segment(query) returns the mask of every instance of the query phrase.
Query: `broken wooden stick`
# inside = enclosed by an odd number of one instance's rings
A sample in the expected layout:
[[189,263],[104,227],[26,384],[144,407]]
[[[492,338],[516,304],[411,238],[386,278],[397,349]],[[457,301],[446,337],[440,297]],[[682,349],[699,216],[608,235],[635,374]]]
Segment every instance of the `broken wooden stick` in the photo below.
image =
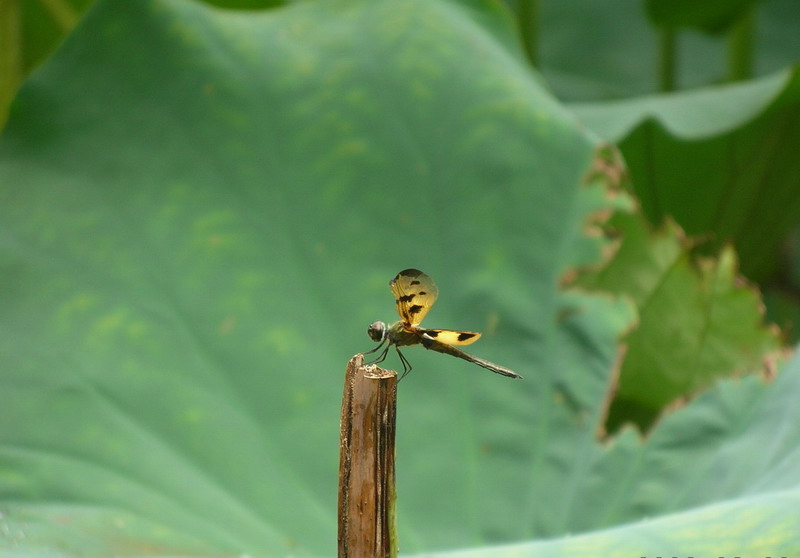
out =
[[338,558],[394,558],[397,554],[395,527],[395,434],[397,373],[372,365],[363,365],[363,354],[357,354],[347,363],[340,423],[340,452],[338,516]]

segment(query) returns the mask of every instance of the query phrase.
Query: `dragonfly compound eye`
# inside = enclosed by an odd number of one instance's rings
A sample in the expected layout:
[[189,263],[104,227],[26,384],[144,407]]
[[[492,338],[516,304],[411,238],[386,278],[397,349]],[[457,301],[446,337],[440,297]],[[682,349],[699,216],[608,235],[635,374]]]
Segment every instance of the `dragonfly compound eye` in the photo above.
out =
[[371,339],[376,342],[382,341],[385,337],[386,331],[386,325],[380,321],[376,321],[369,325],[367,331],[368,334]]

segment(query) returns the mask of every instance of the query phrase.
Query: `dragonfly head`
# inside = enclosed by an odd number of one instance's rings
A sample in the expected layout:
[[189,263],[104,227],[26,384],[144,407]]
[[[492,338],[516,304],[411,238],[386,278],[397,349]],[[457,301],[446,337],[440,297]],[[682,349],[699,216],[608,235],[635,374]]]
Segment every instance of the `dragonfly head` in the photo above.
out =
[[387,327],[385,323],[380,321],[376,321],[368,326],[367,332],[369,336],[373,341],[378,342],[382,342],[386,338],[387,332]]

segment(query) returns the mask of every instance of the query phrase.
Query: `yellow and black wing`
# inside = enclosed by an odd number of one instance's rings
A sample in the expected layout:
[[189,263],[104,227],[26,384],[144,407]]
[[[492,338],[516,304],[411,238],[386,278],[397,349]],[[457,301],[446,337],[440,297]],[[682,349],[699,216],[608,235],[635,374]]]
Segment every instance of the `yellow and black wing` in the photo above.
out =
[[420,324],[438,297],[438,289],[432,279],[420,270],[414,269],[407,269],[398,273],[396,277],[390,281],[389,285],[395,297],[395,301],[398,313],[405,324],[413,326]]
[[422,329],[421,333],[442,343],[450,345],[460,345],[458,346],[468,345],[476,341],[480,338],[481,334],[476,332],[459,331],[439,329]]

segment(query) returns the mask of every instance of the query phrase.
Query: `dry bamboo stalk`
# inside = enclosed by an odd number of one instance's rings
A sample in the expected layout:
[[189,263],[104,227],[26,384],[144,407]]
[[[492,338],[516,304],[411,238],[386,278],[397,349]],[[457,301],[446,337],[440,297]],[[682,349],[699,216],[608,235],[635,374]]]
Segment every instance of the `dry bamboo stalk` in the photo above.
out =
[[358,354],[347,363],[342,405],[340,429],[340,443],[338,549],[338,558],[394,558],[397,554],[395,530],[395,431],[397,374],[372,365],[364,366],[363,355]]

